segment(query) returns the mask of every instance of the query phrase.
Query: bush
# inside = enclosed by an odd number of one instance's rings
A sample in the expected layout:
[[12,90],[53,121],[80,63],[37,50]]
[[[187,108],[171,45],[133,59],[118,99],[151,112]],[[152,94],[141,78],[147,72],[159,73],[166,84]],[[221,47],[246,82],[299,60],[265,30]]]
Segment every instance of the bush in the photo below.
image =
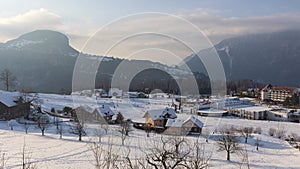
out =
[[66,106],[66,107],[63,108],[63,112],[67,112],[67,113],[73,110],[71,107]]
[[276,130],[277,129],[271,128],[269,130],[269,135],[271,136],[275,136]]
[[255,131],[254,132],[254,133],[259,134],[263,133],[262,132],[262,131],[261,127],[256,127]]
[[276,132],[276,137],[278,137],[280,139],[284,138],[285,136],[286,131],[283,129],[278,129]]
[[291,133],[291,139],[292,137],[294,141],[299,141],[299,137],[297,133]]

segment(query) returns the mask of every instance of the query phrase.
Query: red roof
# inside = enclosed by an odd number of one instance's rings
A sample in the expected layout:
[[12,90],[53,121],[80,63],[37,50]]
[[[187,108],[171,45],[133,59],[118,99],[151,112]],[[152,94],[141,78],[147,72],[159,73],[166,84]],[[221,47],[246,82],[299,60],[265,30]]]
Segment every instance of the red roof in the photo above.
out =
[[284,91],[282,90],[287,91],[294,92],[296,88],[297,87],[293,87],[281,86],[276,86],[272,87],[272,90],[281,90]]
[[296,87],[281,86],[273,86],[269,84],[267,84],[263,89],[262,87],[262,91],[266,92],[269,88],[273,91],[281,91],[279,90],[284,91],[290,91],[291,93],[295,91]]

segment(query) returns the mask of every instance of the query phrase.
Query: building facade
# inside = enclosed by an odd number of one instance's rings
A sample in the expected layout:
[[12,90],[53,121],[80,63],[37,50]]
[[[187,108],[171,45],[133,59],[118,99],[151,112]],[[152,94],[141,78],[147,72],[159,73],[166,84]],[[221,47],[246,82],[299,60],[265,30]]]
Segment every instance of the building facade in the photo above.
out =
[[13,101],[14,104],[7,104],[6,102],[2,102],[0,99],[0,119],[5,120],[9,120],[21,117],[27,117],[29,115],[30,111],[30,103],[26,102],[18,101]]
[[291,97],[295,94],[299,95],[299,89],[295,87],[279,86],[273,86],[269,84],[268,83],[261,91],[261,100],[264,101],[270,101],[283,102],[285,101],[287,97]]

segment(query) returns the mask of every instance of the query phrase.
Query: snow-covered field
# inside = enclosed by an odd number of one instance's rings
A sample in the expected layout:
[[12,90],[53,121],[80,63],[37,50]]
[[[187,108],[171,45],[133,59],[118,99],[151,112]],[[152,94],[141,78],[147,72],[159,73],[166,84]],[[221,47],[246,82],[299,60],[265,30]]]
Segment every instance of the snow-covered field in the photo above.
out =
[[[88,135],[83,137],[83,141],[79,143],[77,135],[70,134],[68,126],[69,122],[65,122],[63,138],[59,139],[59,134],[56,134],[56,130],[55,126],[46,129],[45,136],[41,136],[40,130],[34,126],[30,126],[28,134],[25,134],[25,130],[22,124],[14,124],[14,130],[10,130],[10,128],[5,121],[0,121],[0,150],[6,154],[6,168],[21,168],[22,164],[22,149],[25,144],[26,155],[31,157],[31,162],[39,168],[73,168],[94,168],[93,152],[89,148],[90,142],[98,139],[93,136],[93,125],[88,125]],[[296,123],[265,121],[258,121],[233,118],[222,118],[198,117],[204,124],[203,133],[211,133],[207,143],[203,137],[199,138],[200,142],[206,147],[206,151],[212,152],[209,168],[239,168],[242,161],[241,155],[237,153],[232,154],[231,161],[226,161],[226,151],[218,151],[218,146],[214,140],[217,134],[212,132],[217,128],[234,126],[239,127],[261,127],[263,134],[255,134],[248,140],[248,144],[240,143],[241,148],[246,146],[248,152],[250,168],[300,168],[300,151],[290,146],[288,142],[268,135],[269,128],[280,128],[285,130],[287,135],[294,133],[300,134],[300,124]],[[95,98],[81,97],[76,96],[75,104],[71,96],[54,95],[46,94],[39,94],[39,97],[43,100],[42,107],[49,110],[53,107],[56,109],[61,109],[65,106],[88,105],[92,107],[103,104],[109,104],[114,101],[115,107],[113,110],[122,112],[125,117],[139,121],[143,120],[144,113],[149,109],[164,108],[173,102],[169,99],[150,99],[137,99],[133,100],[123,99],[101,99],[96,101]],[[145,131],[136,129],[130,132],[128,138],[126,138],[124,147],[121,143],[121,140],[117,131],[118,126],[112,125],[107,135],[102,136],[102,142],[103,148],[113,144],[113,150],[121,156],[126,155],[130,150],[130,156],[134,159],[143,157],[145,149],[153,143],[153,140],[159,140],[161,135],[152,133],[147,137]],[[257,138],[261,140],[259,150],[256,150],[255,141]],[[188,136],[189,141],[197,139],[196,137]],[[187,114],[181,114],[178,116],[191,116]]]

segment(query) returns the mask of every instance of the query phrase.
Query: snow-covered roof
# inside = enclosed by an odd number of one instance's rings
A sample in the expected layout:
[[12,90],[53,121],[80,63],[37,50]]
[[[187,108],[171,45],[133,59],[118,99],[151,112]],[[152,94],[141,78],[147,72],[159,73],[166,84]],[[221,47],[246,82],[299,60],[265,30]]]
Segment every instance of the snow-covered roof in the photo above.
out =
[[78,109],[81,110],[91,113],[98,113],[102,116],[104,117],[107,116],[114,116],[115,114],[110,108],[108,105],[103,105],[96,108],[91,107],[87,105],[81,105],[75,109],[78,110]]
[[182,127],[182,126],[185,121],[184,119],[168,119],[166,125],[166,127]]
[[18,92],[11,92],[1,91],[0,89],[0,102],[8,107],[16,106],[18,104],[14,101],[16,101],[19,96],[20,98],[20,93]]
[[164,108],[166,109],[162,109],[150,110],[147,112],[153,120],[162,120],[166,118],[168,118],[172,119],[177,118],[176,114],[174,109],[170,108]]
[[228,111],[218,109],[214,109],[212,108],[210,109],[198,110],[198,112],[205,113],[222,114],[227,112]]
[[194,116],[190,116],[190,118],[185,121],[184,124],[188,122],[189,121],[193,122],[194,124],[201,128],[203,127],[203,123],[197,118]]
[[111,110],[109,106],[105,105],[104,105],[102,106],[101,106],[95,109],[95,111],[96,111],[102,115],[103,117],[106,116],[112,116],[116,114]]
[[241,106],[235,106],[229,107],[233,109],[248,111],[253,112],[255,111],[256,112],[268,111],[272,110],[272,108],[263,106],[250,106],[245,105]]
[[178,118],[180,119],[168,119],[167,124],[166,122],[166,127],[181,127],[185,124],[190,121],[194,124],[201,128],[203,127],[203,123],[197,118],[195,116],[191,116],[186,119]]
[[76,110],[80,109],[90,113],[91,113],[95,110],[93,108],[87,105],[80,105],[80,107],[77,107]]

